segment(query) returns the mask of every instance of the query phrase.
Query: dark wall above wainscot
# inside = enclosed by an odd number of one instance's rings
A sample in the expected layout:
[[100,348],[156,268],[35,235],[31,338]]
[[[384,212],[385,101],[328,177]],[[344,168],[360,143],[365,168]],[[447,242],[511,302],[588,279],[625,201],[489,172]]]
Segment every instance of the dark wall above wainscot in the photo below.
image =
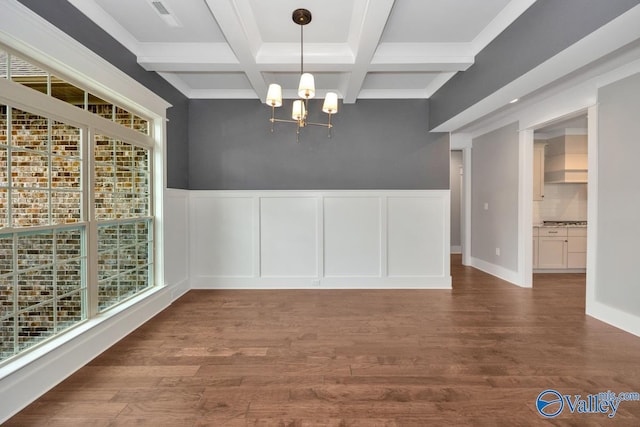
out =
[[[428,133],[428,100],[386,100],[360,100],[354,104],[340,105],[339,113],[333,117],[333,137],[328,140],[326,128],[309,126],[301,130],[300,143],[296,143],[296,125],[277,122],[274,132],[270,132],[270,108],[256,100],[191,100],[189,108],[189,177],[190,189],[242,190],[341,189],[449,189],[449,134]],[[311,121],[325,122],[327,116],[321,112],[321,100],[310,100]],[[290,116],[291,100],[285,100],[283,107],[276,109],[276,117]]]

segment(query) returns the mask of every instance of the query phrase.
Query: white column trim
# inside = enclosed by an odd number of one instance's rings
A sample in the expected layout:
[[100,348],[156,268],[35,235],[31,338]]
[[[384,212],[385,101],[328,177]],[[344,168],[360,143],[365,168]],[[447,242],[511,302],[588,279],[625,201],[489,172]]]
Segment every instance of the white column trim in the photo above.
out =
[[529,129],[519,131],[519,178],[518,207],[518,280],[516,284],[522,287],[532,287],[532,263],[533,251],[532,247],[533,197],[533,143],[534,139],[533,130]]
[[599,182],[598,177],[598,106],[595,105],[588,108],[587,115],[588,113],[588,169],[589,173],[588,177],[587,196],[587,256],[585,309],[587,314],[596,317],[594,307],[598,306],[596,298],[596,284],[597,277],[596,272],[597,268],[598,248],[598,186]]

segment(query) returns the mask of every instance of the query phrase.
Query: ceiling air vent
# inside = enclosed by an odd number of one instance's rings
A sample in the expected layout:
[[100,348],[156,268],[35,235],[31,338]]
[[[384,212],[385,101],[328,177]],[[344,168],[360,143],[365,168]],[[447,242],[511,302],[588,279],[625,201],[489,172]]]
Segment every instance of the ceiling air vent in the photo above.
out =
[[170,15],[169,11],[166,8],[160,1],[152,1],[152,5],[155,7],[159,14],[164,15]]
[[170,26],[175,27],[180,27],[182,26],[178,20],[175,17],[169,8],[164,4],[160,1],[152,0],[148,0],[149,4],[153,7],[154,10],[158,15],[161,18]]

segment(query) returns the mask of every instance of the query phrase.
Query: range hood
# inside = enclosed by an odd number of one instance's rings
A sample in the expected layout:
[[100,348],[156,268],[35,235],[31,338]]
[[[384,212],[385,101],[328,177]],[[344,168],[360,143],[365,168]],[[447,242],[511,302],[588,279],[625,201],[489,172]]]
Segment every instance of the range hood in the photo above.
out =
[[570,135],[568,134],[555,137],[548,140],[545,149],[545,183],[587,183],[588,156],[587,151],[587,135]]

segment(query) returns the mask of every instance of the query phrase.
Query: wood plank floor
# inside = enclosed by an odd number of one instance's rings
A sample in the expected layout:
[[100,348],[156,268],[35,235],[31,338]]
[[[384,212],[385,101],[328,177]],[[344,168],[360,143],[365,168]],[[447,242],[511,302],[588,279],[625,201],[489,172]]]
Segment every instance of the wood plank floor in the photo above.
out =
[[[567,394],[640,391],[640,339],[584,315],[584,274],[536,275],[533,289],[521,289],[474,269],[461,266],[459,256],[452,259],[453,291],[419,290],[192,291],[7,422],[8,426],[121,426],[132,425],[167,426],[399,426],[450,425],[549,425],[535,410],[535,399],[541,391],[551,388]],[[566,410],[552,421],[558,425],[640,425],[640,402],[622,402],[613,420],[601,414],[571,414]]]

